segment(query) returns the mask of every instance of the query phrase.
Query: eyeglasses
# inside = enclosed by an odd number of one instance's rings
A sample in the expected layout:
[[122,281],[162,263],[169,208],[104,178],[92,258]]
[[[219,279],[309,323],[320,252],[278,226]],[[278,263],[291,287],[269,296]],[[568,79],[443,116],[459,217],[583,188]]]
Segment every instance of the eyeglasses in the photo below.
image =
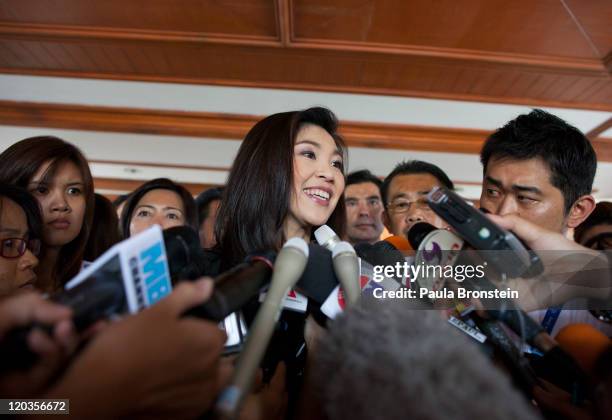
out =
[[21,238],[7,238],[0,241],[0,256],[6,258],[19,258],[25,254],[26,250],[30,250],[36,257],[40,251],[41,243],[39,239],[29,239],[29,240]]
[[398,200],[388,205],[387,204],[387,209],[391,212],[396,214],[400,214],[408,212],[412,208],[418,209],[426,211],[432,211],[428,204],[425,200],[421,200],[413,202],[406,200]]

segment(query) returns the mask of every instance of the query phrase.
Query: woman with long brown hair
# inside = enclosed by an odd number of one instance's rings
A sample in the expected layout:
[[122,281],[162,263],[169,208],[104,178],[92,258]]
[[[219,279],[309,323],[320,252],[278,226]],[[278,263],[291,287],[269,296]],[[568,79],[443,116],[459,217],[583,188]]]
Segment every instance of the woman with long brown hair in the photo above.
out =
[[278,251],[287,239],[298,236],[310,241],[313,229],[327,223],[340,235],[344,233],[345,211],[342,195],[344,190],[344,163],[346,159],[346,146],[337,132],[337,120],[334,114],[326,108],[316,107],[304,110],[274,114],[258,122],[247,134],[234,161],[221,202],[216,225],[217,249],[221,254],[221,269],[226,269],[239,262],[253,252]]
[[59,289],[80,270],[86,245],[93,221],[94,199],[93,181],[87,161],[79,149],[59,138],[48,136],[27,138],[14,144],[0,154],[0,182],[20,186],[29,191],[38,200],[43,218],[43,242],[40,257],[40,263],[36,270],[37,276],[36,287],[45,292],[52,292]]

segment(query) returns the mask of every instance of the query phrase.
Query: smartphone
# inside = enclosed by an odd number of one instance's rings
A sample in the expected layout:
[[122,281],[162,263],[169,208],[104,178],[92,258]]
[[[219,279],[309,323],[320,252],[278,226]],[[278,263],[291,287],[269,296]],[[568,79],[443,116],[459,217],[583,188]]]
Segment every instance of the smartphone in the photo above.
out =
[[472,248],[482,251],[501,251],[499,252],[486,252],[487,261],[494,266],[497,271],[504,273],[510,278],[521,277],[532,277],[539,274],[543,271],[543,266],[537,254],[531,250],[512,233],[503,229],[494,223],[480,211],[473,207],[457,194],[445,188],[434,188],[427,196],[428,203],[432,210],[449,224]]

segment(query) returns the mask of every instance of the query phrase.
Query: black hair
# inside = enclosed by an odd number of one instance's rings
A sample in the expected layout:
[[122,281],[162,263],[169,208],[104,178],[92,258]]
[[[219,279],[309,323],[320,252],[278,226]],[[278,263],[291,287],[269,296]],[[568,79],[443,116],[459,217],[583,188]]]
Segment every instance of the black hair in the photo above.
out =
[[214,187],[206,190],[201,193],[197,196],[195,200],[197,208],[199,224],[201,225],[208,216],[210,212],[210,208],[209,204],[215,200],[221,200],[222,195],[224,187]]
[[[21,207],[26,216],[28,228],[29,239],[42,239],[42,226],[43,228],[42,216],[38,201],[26,190],[20,187],[8,184],[0,183],[0,198],[6,198],[11,200]],[[2,211],[2,206],[0,200],[0,211]]]
[[198,227],[195,201],[193,197],[186,188],[174,182],[167,178],[156,178],[145,183],[131,193],[123,209],[120,220],[120,226],[123,237],[127,239],[130,235],[130,225],[133,213],[137,205],[144,195],[153,190],[162,189],[173,191],[177,193],[182,201],[185,213],[185,225],[189,226],[197,231]]
[[112,202],[101,194],[95,193],[94,218],[95,222],[92,227],[88,242],[87,242],[84,255],[84,259],[88,261],[93,261],[103,254],[108,249],[121,240],[119,229],[119,222],[116,210]]
[[483,166],[483,173],[486,173],[488,163],[493,158],[507,158],[517,160],[541,159],[548,167],[550,171],[550,183],[562,192],[566,215],[579,196],[591,193],[592,186],[597,166],[596,155],[591,144],[582,132],[556,116],[539,109],[534,109],[528,114],[523,114],[512,120],[489,136],[480,152],[480,159]]
[[427,162],[416,160],[400,162],[385,179],[382,186],[382,197],[385,208],[388,204],[387,196],[389,187],[394,177],[401,175],[420,174],[429,174],[436,178],[443,186],[451,190],[454,190],[454,185],[446,173],[442,169],[435,165]]
[[[273,114],[256,123],[247,134],[234,161],[221,202],[215,228],[215,235],[219,241],[217,248],[223,257],[223,268],[228,268],[241,261],[248,255],[254,252],[279,251],[284,241],[283,224],[289,213],[291,195],[293,191],[293,172],[294,146],[299,130],[305,125],[315,125],[322,128],[330,134],[343,158],[342,173],[346,164],[346,147],[343,140],[337,132],[338,122],[332,111],[321,107],[314,107],[301,111],[296,111]],[[327,223],[342,238],[346,223],[344,199],[342,194]]]
[[380,194],[382,188],[383,182],[379,178],[373,175],[369,170],[366,169],[362,170],[356,171],[347,175],[346,179],[345,188],[351,185],[365,183],[371,183],[375,184],[378,188]]
[[579,226],[575,228],[574,238],[577,243],[582,243],[583,236],[586,231],[594,226],[608,224],[612,225],[612,202],[600,202],[596,204],[595,208],[588,217]]
[[112,202],[113,207],[116,209],[129,198],[130,194],[120,194],[122,195],[118,195]]

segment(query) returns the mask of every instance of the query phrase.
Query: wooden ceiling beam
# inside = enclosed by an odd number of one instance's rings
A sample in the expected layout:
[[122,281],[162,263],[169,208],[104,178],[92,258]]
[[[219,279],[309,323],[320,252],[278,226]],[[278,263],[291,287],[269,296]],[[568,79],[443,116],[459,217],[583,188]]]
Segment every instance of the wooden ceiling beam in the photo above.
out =
[[612,127],[612,116],[605,121],[600,124],[591,130],[586,134],[586,137],[590,139],[592,141],[596,139],[603,133]]
[[277,21],[279,37],[282,46],[287,47],[292,43],[292,21],[291,0],[276,0],[276,5]]
[[[255,123],[263,116],[194,112],[164,111],[124,108],[0,101],[0,124],[7,125],[41,127],[93,131],[121,132],[128,133],[175,136],[183,136],[222,139],[241,140]],[[478,154],[485,140],[491,132],[487,130],[449,128],[411,125],[341,121],[340,130],[350,147],[465,153]],[[598,154],[599,160],[612,162],[612,140],[594,138],[592,142]]]

